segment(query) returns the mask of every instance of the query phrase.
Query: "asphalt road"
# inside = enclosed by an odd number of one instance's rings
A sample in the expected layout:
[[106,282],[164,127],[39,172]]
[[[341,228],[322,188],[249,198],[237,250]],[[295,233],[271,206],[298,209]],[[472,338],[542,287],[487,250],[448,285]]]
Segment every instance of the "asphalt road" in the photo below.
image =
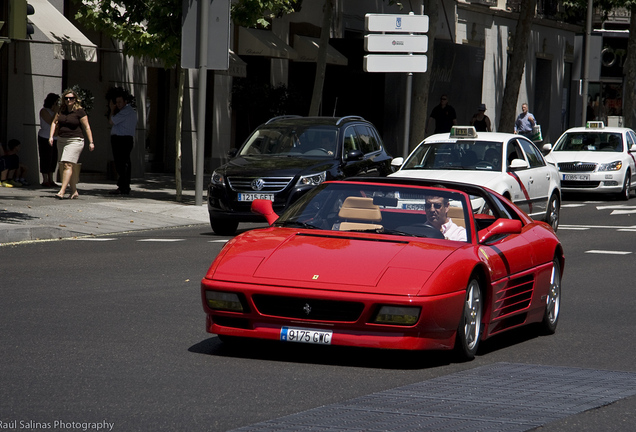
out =
[[[626,202],[584,197],[565,197],[559,233],[566,255],[561,319],[556,335],[540,337],[524,329],[486,341],[473,362],[457,363],[445,352],[415,353],[260,343],[230,348],[205,331],[198,283],[227,238],[214,236],[208,226],[149,231],[85,240],[53,241],[0,248],[0,430],[25,430],[51,426],[50,430],[82,430],[83,426],[102,424],[104,430],[127,431],[184,430],[226,431],[301,411],[500,362],[576,367],[598,370],[635,372],[633,269],[636,263],[636,198]],[[543,426],[541,431],[605,431],[630,430],[634,421],[636,396]]]

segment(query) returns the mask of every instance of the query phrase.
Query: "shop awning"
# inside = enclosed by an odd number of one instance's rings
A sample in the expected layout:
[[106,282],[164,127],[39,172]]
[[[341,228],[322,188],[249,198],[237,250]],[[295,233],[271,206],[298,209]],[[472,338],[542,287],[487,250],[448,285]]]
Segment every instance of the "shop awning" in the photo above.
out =
[[97,46],[93,43],[47,0],[29,0],[29,3],[34,7],[35,13],[28,16],[28,19],[49,39],[53,45],[54,53],[56,59],[97,62]]
[[[318,51],[320,47],[320,39],[301,35],[294,35],[294,48],[298,53],[298,57],[294,61],[303,62],[316,62],[318,55]],[[327,47],[327,64],[340,65],[346,66],[348,64],[348,60],[345,56],[329,44]]]
[[228,75],[234,77],[246,78],[247,74],[246,69],[247,65],[237,54],[230,50],[229,53],[229,67],[227,71],[223,70],[215,70],[214,73],[221,75]]
[[245,55],[263,56],[267,57],[286,59],[296,59],[298,55],[295,49],[286,44],[285,42],[276,36],[270,31],[241,27],[239,28],[238,55]]

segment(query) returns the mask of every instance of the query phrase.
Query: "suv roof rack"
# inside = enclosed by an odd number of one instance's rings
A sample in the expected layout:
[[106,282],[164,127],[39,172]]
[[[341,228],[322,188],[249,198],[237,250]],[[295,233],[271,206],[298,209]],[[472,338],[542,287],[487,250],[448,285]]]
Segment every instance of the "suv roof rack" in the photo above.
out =
[[337,121],[336,125],[340,125],[343,121],[356,120],[361,120],[366,121],[363,117],[354,115],[349,115],[351,116],[346,116],[342,117]]
[[267,124],[272,123],[272,122],[284,119],[293,118],[299,118],[303,116],[297,115],[283,115],[281,116],[277,116],[270,119],[264,124]]

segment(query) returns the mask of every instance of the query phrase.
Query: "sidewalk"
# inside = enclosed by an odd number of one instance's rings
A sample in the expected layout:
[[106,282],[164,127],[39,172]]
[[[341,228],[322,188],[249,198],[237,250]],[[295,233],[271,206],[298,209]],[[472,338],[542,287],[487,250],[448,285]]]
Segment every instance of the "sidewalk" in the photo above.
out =
[[53,196],[60,189],[43,187],[39,185],[17,188],[0,187],[0,247],[9,243],[28,241],[102,235],[123,232],[200,224],[206,224],[211,231],[206,203],[207,191],[203,190],[203,206],[195,206],[194,181],[184,182],[181,202],[176,202],[176,189],[173,175],[147,175],[145,179],[134,179],[131,185],[132,191],[130,196],[115,196],[107,193],[116,188],[115,181],[107,181],[97,177],[92,180],[90,175],[83,174],[78,185],[79,198],[59,200]]

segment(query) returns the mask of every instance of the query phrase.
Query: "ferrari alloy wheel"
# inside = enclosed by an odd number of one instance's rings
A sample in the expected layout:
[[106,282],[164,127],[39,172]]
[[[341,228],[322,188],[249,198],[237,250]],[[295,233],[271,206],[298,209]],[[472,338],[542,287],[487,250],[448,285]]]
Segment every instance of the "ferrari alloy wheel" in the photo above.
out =
[[478,279],[472,278],[467,286],[466,295],[463,312],[457,332],[455,347],[460,358],[464,360],[471,360],[474,358],[478,348],[482,326],[482,290]]
[[560,310],[561,288],[561,274],[559,262],[555,257],[553,264],[549,289],[546,301],[546,306],[544,316],[542,323],[542,333],[547,334],[553,334],[555,333],[559,317]]
[[631,191],[631,174],[629,170],[626,173],[623,186],[620,197],[623,200],[628,200],[630,199]]
[[560,208],[560,201],[557,192],[554,192],[551,196],[549,201],[545,219],[548,224],[550,224],[554,231],[556,232],[558,227],[559,222]]
[[222,219],[212,218],[210,219],[212,230],[218,235],[230,236],[235,234],[238,227],[238,221],[230,219]]

